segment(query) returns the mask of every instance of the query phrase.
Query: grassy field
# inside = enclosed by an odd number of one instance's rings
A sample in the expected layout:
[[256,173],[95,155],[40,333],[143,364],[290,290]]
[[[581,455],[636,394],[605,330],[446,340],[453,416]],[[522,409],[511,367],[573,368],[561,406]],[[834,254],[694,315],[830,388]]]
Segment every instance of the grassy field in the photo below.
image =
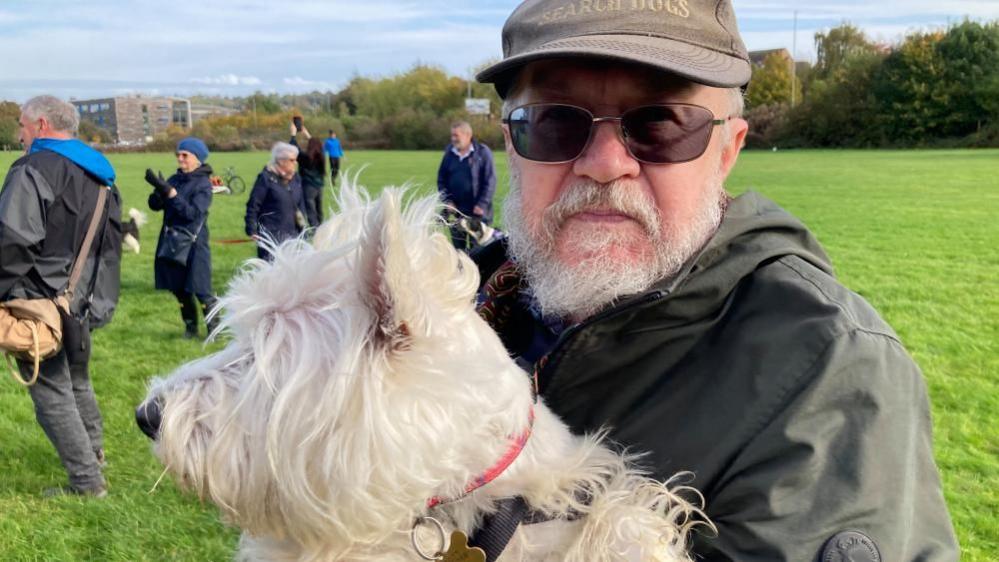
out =
[[[999,150],[977,151],[859,151],[745,152],[727,185],[735,193],[754,189],[772,198],[809,224],[832,256],[839,278],[873,303],[898,332],[926,374],[933,405],[936,451],[950,509],[967,561],[993,561],[999,552],[999,287]],[[111,494],[106,501],[42,500],[39,492],[66,479],[56,454],[35,422],[28,394],[7,375],[0,383],[0,560],[223,560],[231,558],[237,533],[220,525],[214,509],[178,493],[168,479],[150,493],[161,469],[149,452],[149,443],[134,425],[132,411],[144,396],[146,381],[208,351],[201,344],[180,338],[183,327],[172,295],[152,290],[152,252],[162,216],[150,212],[150,222],[143,230],[143,252],[123,257],[121,303],[113,323],[96,334],[91,373],[105,418]],[[361,182],[372,187],[409,182],[433,190],[439,152],[350,152],[345,165],[354,171],[365,165]],[[125,206],[143,209],[149,189],[141,178],[146,166],[170,172],[174,162],[170,154],[113,155]],[[210,222],[212,240],[241,238],[245,196],[215,197]],[[220,291],[241,262],[255,253],[251,244],[213,245],[214,285]],[[250,184],[267,158],[263,153],[216,154],[209,159],[217,169],[232,165]],[[505,156],[496,153],[502,198],[507,182]],[[5,171],[16,155],[0,152],[0,171]]]

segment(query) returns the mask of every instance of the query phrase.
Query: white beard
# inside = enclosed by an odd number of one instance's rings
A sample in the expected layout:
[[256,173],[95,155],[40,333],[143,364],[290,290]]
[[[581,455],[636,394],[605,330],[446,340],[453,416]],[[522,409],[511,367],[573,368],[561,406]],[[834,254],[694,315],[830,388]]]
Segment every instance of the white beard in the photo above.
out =
[[[725,197],[721,169],[705,180],[697,211],[689,224],[678,224],[663,219],[652,198],[627,180],[618,180],[608,184],[600,184],[591,180],[581,180],[564,191],[558,200],[545,210],[541,219],[531,220],[524,216],[519,169],[511,162],[511,189],[504,203],[504,221],[508,231],[510,254],[525,277],[544,315],[579,320],[590,316],[624,297],[641,293],[658,282],[674,278],[686,262],[699,251],[718,228],[723,214]],[[628,215],[641,224],[650,243],[648,251],[634,260],[618,260],[609,249],[628,243],[621,232],[595,229],[584,237],[568,241],[579,254],[587,256],[576,263],[564,263],[557,255],[558,236],[567,218],[583,210],[597,207],[615,209]]]

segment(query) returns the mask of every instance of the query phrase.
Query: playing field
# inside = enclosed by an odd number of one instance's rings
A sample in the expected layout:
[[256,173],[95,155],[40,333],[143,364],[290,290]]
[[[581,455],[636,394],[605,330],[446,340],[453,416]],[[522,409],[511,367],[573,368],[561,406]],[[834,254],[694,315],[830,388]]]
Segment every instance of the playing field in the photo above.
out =
[[[809,224],[832,257],[839,277],[873,304],[893,326],[925,372],[933,405],[936,455],[965,560],[986,562],[999,556],[999,264],[999,150],[968,151],[797,151],[744,153],[727,185],[734,194],[753,189],[770,197]],[[151,221],[142,230],[142,253],[123,257],[121,302],[112,325],[96,333],[91,373],[104,416],[111,495],[104,501],[40,498],[41,489],[63,483],[66,478],[53,449],[35,421],[31,402],[23,388],[6,375],[0,380],[0,560],[105,561],[228,560],[232,555],[237,533],[220,524],[215,509],[179,493],[168,478],[151,492],[162,469],[151,455],[149,442],[134,425],[133,410],[143,397],[147,380],[218,347],[182,339],[183,327],[172,295],[152,290],[153,251],[162,216],[148,211],[145,201],[150,189],[141,179],[146,166],[168,173],[176,166],[171,154],[112,155],[126,210],[132,206],[146,211]],[[439,152],[350,152],[344,165],[371,188],[408,182],[428,192],[434,190]],[[244,195],[215,197],[209,223],[213,241],[243,239]],[[213,244],[214,284],[219,293],[242,261],[256,254],[251,243]],[[250,185],[268,157],[263,153],[215,153],[208,161],[218,169],[233,165]],[[505,155],[496,153],[501,199],[507,184]],[[0,172],[5,173],[16,154],[0,152]]]

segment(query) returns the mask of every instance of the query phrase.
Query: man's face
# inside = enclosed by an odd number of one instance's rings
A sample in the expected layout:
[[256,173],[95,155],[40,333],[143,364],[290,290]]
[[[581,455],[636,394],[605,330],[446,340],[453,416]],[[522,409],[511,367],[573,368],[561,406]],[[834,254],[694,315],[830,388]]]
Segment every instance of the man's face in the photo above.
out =
[[38,138],[40,134],[40,120],[31,120],[26,115],[22,114],[19,119],[20,135],[20,139],[27,151],[29,149],[35,138]]
[[[519,156],[513,147],[508,126],[503,126],[511,172],[511,190],[504,215],[511,238],[511,252],[527,278],[544,312],[580,320],[609,305],[618,298],[643,291],[657,281],[675,275],[686,260],[699,250],[716,229],[723,211],[724,192],[721,184],[734,163],[747,128],[743,119],[731,119],[727,125],[715,127],[705,153],[693,161],[675,164],[647,164],[634,159],[622,141],[618,122],[596,123],[589,144],[575,161],[557,164],[535,162]],[[650,104],[681,102],[707,107],[718,119],[729,117],[731,99],[729,91],[697,85],[637,66],[564,60],[531,63],[521,72],[508,106],[512,108],[531,103],[561,103],[583,107],[597,117],[617,117],[627,110]]]
[[471,143],[472,133],[465,129],[460,127],[451,129],[451,140],[452,144],[458,151],[463,152],[467,150]]

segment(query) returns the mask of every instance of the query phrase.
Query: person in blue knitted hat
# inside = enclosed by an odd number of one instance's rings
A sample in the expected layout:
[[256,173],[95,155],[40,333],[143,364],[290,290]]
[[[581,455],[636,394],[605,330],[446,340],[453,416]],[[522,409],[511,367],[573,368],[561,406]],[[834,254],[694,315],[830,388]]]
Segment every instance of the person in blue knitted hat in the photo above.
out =
[[200,163],[206,163],[210,153],[206,144],[200,139],[196,137],[187,137],[178,142],[176,153],[187,152],[196,157]]
[[[176,154],[178,168],[176,173],[167,179],[147,168],[145,179],[154,189],[147,202],[153,211],[164,211],[164,219],[158,242],[154,266],[155,288],[172,292],[179,302],[187,338],[198,338],[198,313],[195,298],[200,302],[209,335],[217,326],[217,320],[208,323],[207,318],[216,301],[211,284],[212,270],[207,219],[212,199],[212,188],[210,178],[213,172],[211,166],[205,163],[209,155],[208,147],[200,138],[188,137],[178,142]],[[177,237],[193,239],[189,244],[175,244]]]

